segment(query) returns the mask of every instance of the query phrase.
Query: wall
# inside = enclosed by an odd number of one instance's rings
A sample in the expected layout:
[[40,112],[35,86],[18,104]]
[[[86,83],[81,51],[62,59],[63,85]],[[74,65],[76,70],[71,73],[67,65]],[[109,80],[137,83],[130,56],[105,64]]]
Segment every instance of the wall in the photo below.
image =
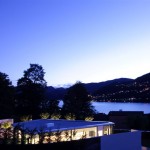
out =
[[11,144],[3,145],[5,144],[0,144],[0,150],[58,150],[56,149],[61,150],[100,150],[100,138],[88,138],[90,139],[76,140],[66,142],[62,142],[47,144],[31,144],[25,145],[21,144],[15,145],[16,144]]
[[101,150],[141,150],[141,133],[140,131],[136,131],[134,132],[130,132],[122,133],[114,134],[106,136],[102,136],[101,139]]

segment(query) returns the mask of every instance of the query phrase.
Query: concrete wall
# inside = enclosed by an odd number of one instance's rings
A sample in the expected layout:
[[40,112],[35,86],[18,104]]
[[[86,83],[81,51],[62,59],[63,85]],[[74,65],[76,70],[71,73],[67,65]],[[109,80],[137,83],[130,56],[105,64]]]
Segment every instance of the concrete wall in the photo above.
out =
[[136,131],[134,132],[130,132],[122,133],[114,134],[106,136],[102,136],[101,139],[101,150],[141,150],[141,133],[140,131]]

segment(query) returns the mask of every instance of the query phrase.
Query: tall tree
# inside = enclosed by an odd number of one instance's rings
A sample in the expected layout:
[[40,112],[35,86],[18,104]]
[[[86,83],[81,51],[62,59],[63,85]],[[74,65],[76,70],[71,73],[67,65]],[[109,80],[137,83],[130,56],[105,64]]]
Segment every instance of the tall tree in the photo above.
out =
[[67,93],[64,98],[64,104],[62,110],[64,115],[70,114],[77,119],[85,119],[86,117],[90,117],[94,115],[95,113],[95,111],[91,103],[91,100],[86,89],[81,82],[77,82],[77,83],[73,85],[73,86],[68,89]]
[[44,90],[46,86],[46,82],[44,78],[45,71],[44,73],[43,67],[37,64],[30,64],[30,68],[25,71],[23,77],[18,80],[17,85],[17,95],[16,108],[17,114],[24,115],[32,115],[33,118],[36,118],[39,114],[40,110],[40,105],[41,103],[44,99]]
[[13,87],[11,82],[7,74],[0,72],[0,118],[6,118],[13,117],[14,109],[14,87]]

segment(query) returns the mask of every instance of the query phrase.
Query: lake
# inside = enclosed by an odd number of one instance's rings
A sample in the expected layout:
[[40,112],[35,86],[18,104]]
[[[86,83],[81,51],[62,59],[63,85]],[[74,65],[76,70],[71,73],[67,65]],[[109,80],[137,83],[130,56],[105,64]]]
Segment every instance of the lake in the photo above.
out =
[[[111,111],[120,111],[118,110],[127,111],[144,111],[145,114],[150,113],[150,103],[125,103],[117,102],[119,103],[113,102],[92,102],[92,104],[96,110],[97,112],[102,113],[108,114],[110,110]],[[60,107],[62,107],[63,103],[62,99],[59,104]]]
[[121,103],[109,102],[92,102],[92,104],[95,108],[98,111],[96,112],[108,114],[110,110],[111,111],[120,111],[118,110],[127,111],[144,111],[145,114],[150,113],[150,103],[123,103],[119,102]]

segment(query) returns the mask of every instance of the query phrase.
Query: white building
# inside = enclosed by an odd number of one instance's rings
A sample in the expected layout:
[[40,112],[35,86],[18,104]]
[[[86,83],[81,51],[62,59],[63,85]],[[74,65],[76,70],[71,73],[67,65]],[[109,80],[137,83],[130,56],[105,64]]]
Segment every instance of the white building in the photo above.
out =
[[[30,133],[25,131],[35,131],[31,142],[31,138],[29,142],[32,143],[38,143],[40,138],[39,135],[39,133],[59,133],[61,134],[61,141],[74,140],[78,140],[78,139],[95,137],[112,134],[113,130],[114,123],[105,121],[91,121],[73,120],[58,120],[45,119],[41,119],[37,120],[33,120],[25,122],[14,123],[13,125],[14,127],[18,125],[27,133]],[[55,142],[56,138],[57,137],[53,135],[52,137],[51,135],[51,141],[54,142]],[[49,138],[45,136],[45,141],[46,143],[46,138]],[[26,134],[27,137],[30,137],[28,136],[30,135]]]

